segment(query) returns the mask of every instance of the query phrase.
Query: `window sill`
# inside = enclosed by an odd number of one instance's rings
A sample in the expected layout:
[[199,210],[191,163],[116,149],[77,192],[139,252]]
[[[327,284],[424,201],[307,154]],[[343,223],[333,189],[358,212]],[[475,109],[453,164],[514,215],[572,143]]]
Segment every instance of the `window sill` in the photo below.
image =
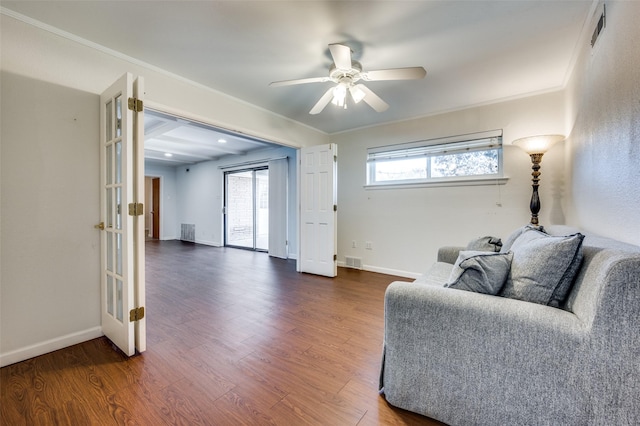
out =
[[428,187],[455,187],[459,186],[502,185],[506,184],[509,178],[507,177],[494,177],[490,178],[473,178],[465,179],[443,180],[436,180],[428,182],[398,183],[375,184],[369,185],[364,185],[365,190],[394,189],[425,188]]

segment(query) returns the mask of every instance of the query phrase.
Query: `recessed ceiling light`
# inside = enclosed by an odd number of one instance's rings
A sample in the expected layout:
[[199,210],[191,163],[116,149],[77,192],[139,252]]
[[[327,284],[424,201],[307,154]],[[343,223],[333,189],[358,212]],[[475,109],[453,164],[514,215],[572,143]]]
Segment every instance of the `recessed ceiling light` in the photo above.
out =
[[228,142],[227,141],[226,139],[225,139],[218,139],[218,142],[223,144]]
[[171,153],[164,153],[164,156],[167,157],[171,157],[174,155]]

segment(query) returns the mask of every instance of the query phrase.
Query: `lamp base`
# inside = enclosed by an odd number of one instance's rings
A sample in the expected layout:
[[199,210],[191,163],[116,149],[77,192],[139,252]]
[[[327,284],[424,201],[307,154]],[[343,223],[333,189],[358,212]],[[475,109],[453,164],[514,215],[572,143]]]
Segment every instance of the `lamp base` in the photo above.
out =
[[532,183],[532,195],[530,203],[531,217],[531,224],[536,226],[539,224],[538,219],[538,214],[540,210],[541,206],[538,192],[539,182],[539,178],[541,174],[540,170],[541,166],[540,165],[543,153],[530,154],[532,165]]

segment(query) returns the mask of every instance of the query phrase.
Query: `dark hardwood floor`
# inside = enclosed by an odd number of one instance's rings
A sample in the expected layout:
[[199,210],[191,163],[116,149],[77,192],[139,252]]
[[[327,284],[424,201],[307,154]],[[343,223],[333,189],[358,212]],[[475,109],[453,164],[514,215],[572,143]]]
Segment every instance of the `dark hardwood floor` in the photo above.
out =
[[265,254],[235,249],[216,248],[175,241],[149,241],[146,246],[148,351],[128,359],[114,349],[106,338],[100,338],[2,368],[0,372],[1,425],[175,425],[441,425],[436,421],[389,406],[377,391],[383,331],[383,299],[385,287],[397,277],[341,268],[336,279],[296,273],[295,262],[271,258]]

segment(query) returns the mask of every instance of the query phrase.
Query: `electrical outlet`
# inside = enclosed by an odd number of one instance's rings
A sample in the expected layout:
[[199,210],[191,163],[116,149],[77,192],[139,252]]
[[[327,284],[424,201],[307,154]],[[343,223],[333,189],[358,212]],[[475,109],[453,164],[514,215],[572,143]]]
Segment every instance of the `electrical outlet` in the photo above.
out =
[[372,244],[373,243],[368,241],[366,242],[365,243],[365,247],[367,250],[371,250],[373,249]]

